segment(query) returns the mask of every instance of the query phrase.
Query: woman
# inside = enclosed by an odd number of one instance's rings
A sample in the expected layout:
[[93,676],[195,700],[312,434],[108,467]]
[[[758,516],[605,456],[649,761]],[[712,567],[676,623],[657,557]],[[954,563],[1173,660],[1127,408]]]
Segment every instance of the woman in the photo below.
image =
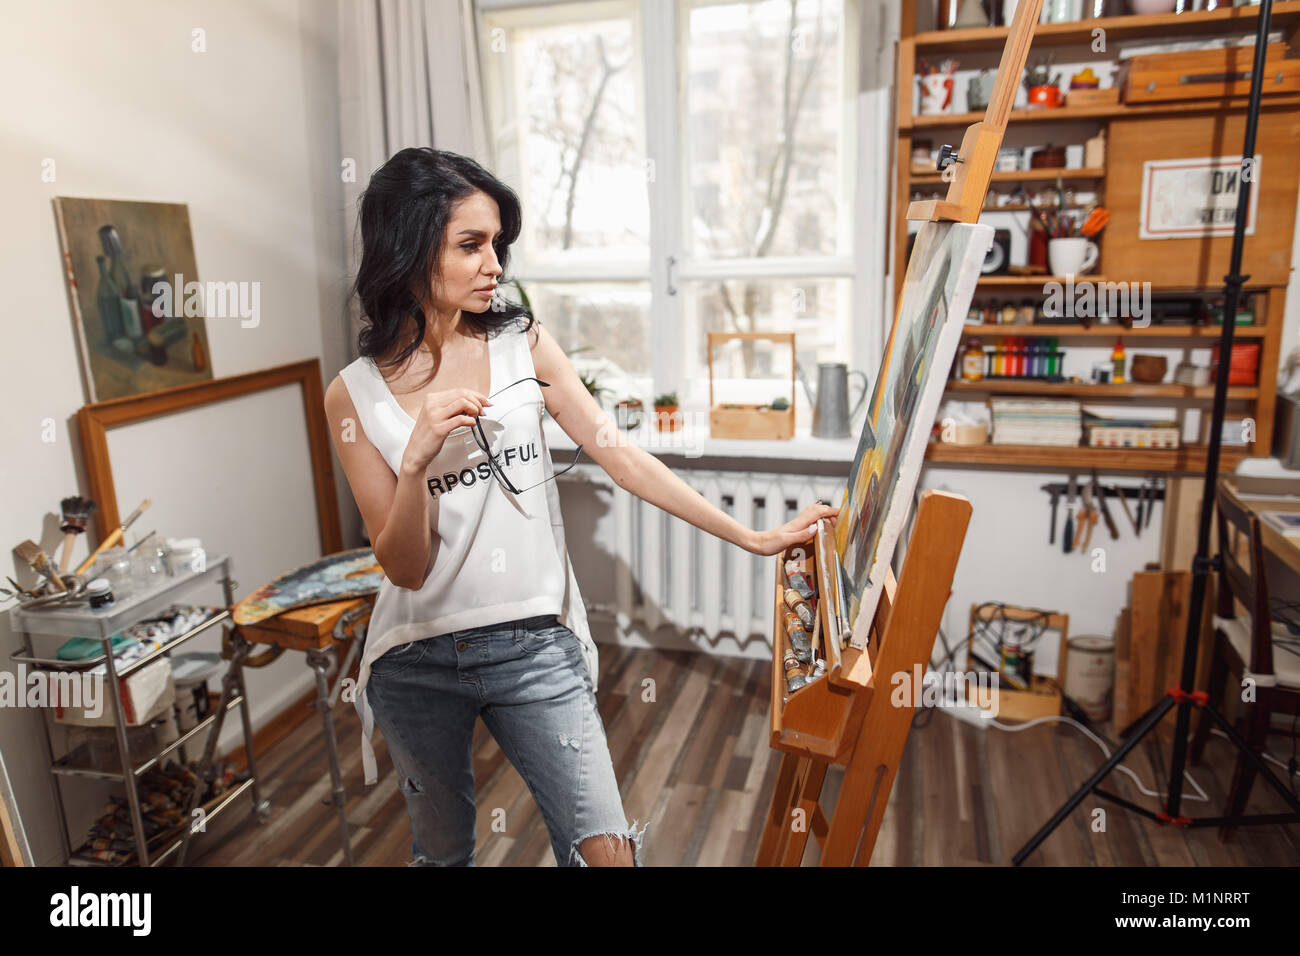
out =
[[376,171],[360,201],[362,258],[355,285],[365,319],[356,359],[330,384],[324,399],[332,437],[385,577],[376,600],[360,668],[357,698],[367,784],[377,779],[369,737],[376,723],[389,746],[412,825],[412,865],[474,865],[475,823],[472,736],[476,717],[481,717],[538,802],[559,865],[639,865],[643,831],[628,827],[594,695],[597,667],[580,594],[569,563],[551,464],[541,426],[543,408],[621,487],[699,527],[756,554],[771,555],[812,537],[817,519],[837,512],[818,503],[781,527],[761,532],[745,527],[706,501],[653,456],[626,441],[594,401],[557,343],[529,312],[494,295],[522,220],[515,193],[470,158],[427,148],[406,148]]

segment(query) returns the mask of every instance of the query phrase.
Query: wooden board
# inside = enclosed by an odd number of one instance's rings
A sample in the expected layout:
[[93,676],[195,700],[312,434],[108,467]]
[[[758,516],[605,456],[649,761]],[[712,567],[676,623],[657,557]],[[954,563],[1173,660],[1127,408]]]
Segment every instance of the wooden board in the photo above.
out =
[[[1139,211],[1142,195],[1143,163],[1153,160],[1240,155],[1244,136],[1245,115],[1239,112],[1229,115],[1152,116],[1128,119],[1117,117],[1110,122],[1107,149],[1106,205],[1113,215],[1103,235],[1101,269],[1110,280],[1221,287],[1229,266],[1232,237],[1139,240]],[[1253,284],[1286,286],[1289,276],[1300,161],[1295,145],[1300,141],[1300,109],[1270,109],[1266,101],[1258,123],[1257,152],[1261,156],[1256,233],[1246,238],[1242,268]]]
[[[1134,574],[1130,615],[1131,627],[1122,648],[1117,640],[1116,711],[1114,726],[1118,731],[1144,713],[1172,688],[1180,684],[1192,578],[1191,571],[1153,571]],[[1205,689],[1213,641],[1212,617],[1215,600],[1215,582],[1212,576],[1207,584],[1199,642],[1197,666],[1193,689]],[[1160,737],[1170,741],[1174,725],[1171,712],[1160,725]],[[1118,707],[1122,697],[1124,708]]]

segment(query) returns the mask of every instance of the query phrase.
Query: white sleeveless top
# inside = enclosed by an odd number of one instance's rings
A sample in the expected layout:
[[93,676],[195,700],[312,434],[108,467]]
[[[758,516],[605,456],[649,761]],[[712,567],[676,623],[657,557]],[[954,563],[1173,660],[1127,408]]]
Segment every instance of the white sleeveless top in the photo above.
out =
[[[367,633],[356,693],[356,707],[362,723],[362,753],[366,784],[378,781],[372,743],[373,715],[365,694],[372,662],[397,645],[455,631],[551,613],[578,636],[594,688],[598,671],[597,651],[589,631],[585,608],[567,553],[556,481],[536,485],[554,473],[541,425],[544,409],[541,387],[533,380],[505,387],[536,374],[523,322],[514,322],[488,340],[491,404],[479,419],[495,460],[521,494],[510,494],[492,474],[486,457],[466,425],[451,431],[425,474],[432,541],[431,564],[418,591],[396,586],[386,577],[382,580]],[[339,372],[353,402],[363,433],[397,475],[415,421],[400,406],[373,360],[362,356]]]

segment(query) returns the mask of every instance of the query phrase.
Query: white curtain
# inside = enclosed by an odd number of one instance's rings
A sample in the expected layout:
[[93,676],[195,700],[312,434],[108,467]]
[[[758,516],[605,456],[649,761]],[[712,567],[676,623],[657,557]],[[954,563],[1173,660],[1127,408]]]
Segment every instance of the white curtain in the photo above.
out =
[[[357,200],[374,170],[400,149],[409,146],[430,146],[467,155],[488,166],[490,162],[478,60],[473,0],[342,0],[339,6],[339,60],[338,67],[342,158],[354,164],[354,179],[344,170],[345,223],[349,281],[355,274],[359,257],[359,236],[356,230]],[[349,362],[354,357],[357,323],[355,302],[350,304]]]

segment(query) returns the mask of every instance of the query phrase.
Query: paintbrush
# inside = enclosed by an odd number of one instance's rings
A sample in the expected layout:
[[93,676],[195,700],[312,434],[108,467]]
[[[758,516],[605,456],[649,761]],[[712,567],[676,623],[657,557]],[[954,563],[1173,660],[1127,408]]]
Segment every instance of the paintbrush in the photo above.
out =
[[62,516],[61,529],[65,534],[59,565],[60,574],[67,571],[76,537],[84,532],[87,521],[97,507],[97,503],[92,499],[77,495],[63,498],[61,502]]
[[146,498],[141,503],[127,518],[121,525],[108,535],[105,539],[76,570],[76,574],[82,575],[92,566],[98,555],[122,539],[126,530],[151,504],[151,500]]
[[157,533],[155,529],[138,539],[137,542],[128,548],[128,552],[133,552]]
[[35,542],[25,540],[13,550],[35,571],[47,577],[59,591],[66,591],[66,586],[60,577],[53,563]]

